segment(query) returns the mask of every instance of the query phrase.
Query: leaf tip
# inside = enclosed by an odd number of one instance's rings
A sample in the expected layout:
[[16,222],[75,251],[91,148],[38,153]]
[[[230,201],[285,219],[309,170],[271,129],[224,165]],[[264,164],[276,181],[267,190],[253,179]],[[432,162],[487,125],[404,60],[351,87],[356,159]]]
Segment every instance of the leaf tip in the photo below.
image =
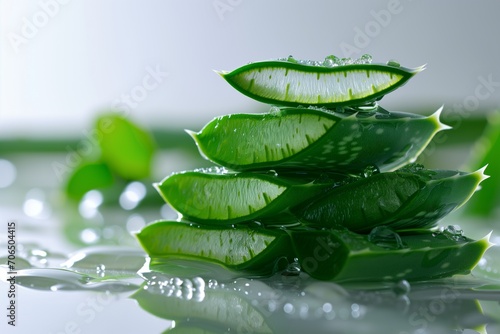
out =
[[423,65],[417,67],[410,70],[413,75],[417,74],[421,72],[426,69],[427,64],[423,64]]
[[485,171],[488,166],[488,164],[486,164],[486,165],[479,169],[475,172],[479,176],[479,180],[478,184],[487,179],[491,176],[486,174],[485,175]]
[[188,129],[184,129],[185,132],[194,139],[196,140],[197,133],[194,131]]
[[491,243],[491,239],[490,241],[493,231],[494,230],[490,231],[484,238],[483,236],[483,239],[486,243],[487,245],[485,251],[489,249],[491,247],[496,246],[496,244],[492,242]]
[[224,78],[229,72],[224,70],[213,70],[214,72]]
[[448,130],[453,128],[452,127],[442,122],[441,122],[440,118],[444,108],[444,105],[443,105],[435,111],[430,117],[432,119],[436,122],[437,126],[437,132],[444,130]]

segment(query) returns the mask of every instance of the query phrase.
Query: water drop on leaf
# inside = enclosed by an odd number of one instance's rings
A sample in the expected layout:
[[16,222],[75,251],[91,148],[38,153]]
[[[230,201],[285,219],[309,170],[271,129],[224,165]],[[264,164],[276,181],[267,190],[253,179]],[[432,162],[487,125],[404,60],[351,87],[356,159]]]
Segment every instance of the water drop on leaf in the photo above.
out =
[[373,228],[368,236],[368,240],[374,244],[380,247],[388,249],[402,249],[406,247],[403,242],[400,236],[395,232],[391,229],[386,226],[378,226]]
[[399,62],[395,60],[392,59],[388,61],[387,64],[387,65],[395,67],[399,67],[401,66]]
[[448,226],[442,230],[443,235],[445,235],[448,239],[456,241],[459,241],[463,239],[464,238],[463,234],[463,230],[457,225],[450,225]]
[[362,176],[366,177],[364,178],[370,177],[376,174],[380,173],[380,172],[377,166],[373,165],[368,165],[370,166],[365,167],[363,171],[363,175]]
[[355,61],[353,62],[356,64],[370,64],[372,61],[372,56],[368,54],[365,54],[363,55]]
[[410,291],[411,288],[410,283],[406,280],[402,280],[398,282],[397,282],[393,288],[393,292],[398,296],[407,295]]

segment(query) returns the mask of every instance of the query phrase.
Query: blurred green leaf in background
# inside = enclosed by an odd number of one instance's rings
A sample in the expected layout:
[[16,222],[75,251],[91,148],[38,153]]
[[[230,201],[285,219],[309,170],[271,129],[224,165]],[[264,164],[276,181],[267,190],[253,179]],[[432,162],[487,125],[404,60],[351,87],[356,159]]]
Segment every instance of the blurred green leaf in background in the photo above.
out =
[[152,136],[149,132],[118,113],[109,113],[101,115],[96,121],[94,131],[100,154],[96,161],[84,161],[73,170],[66,183],[65,193],[68,197],[75,200],[80,200],[89,190],[109,188],[118,182],[122,182],[145,179],[151,176],[152,163],[156,146]]
[[476,170],[488,164],[486,174],[491,176],[488,182],[484,182],[476,193],[467,204],[465,208],[465,213],[472,216],[483,217],[493,217],[499,214],[498,209],[500,202],[500,112],[498,111],[489,115],[488,122],[483,134],[474,147],[468,168],[471,170]]

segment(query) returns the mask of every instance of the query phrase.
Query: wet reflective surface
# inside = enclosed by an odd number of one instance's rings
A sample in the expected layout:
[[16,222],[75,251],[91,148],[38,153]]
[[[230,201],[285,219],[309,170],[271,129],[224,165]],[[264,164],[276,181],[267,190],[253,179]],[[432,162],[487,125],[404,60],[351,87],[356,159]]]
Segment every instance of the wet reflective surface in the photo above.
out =
[[[136,182],[125,185],[115,204],[110,205],[108,195],[97,191],[88,193],[79,203],[69,203],[60,194],[60,184],[50,166],[53,156],[5,156],[0,162],[1,175],[0,210],[3,218],[0,243],[0,304],[4,310],[8,302],[9,283],[7,221],[16,221],[16,327],[9,326],[4,315],[0,324],[1,332],[74,333],[144,332],[149,333],[375,333],[500,333],[500,246],[491,247],[471,275],[418,283],[403,281],[389,283],[339,284],[314,280],[303,273],[292,263],[287,270],[265,278],[249,278],[213,265],[185,261],[152,266],[132,234],[156,219],[172,219],[176,215],[160,201],[145,205],[142,201],[152,189],[151,185]],[[464,234],[477,239],[494,230],[490,241],[500,245],[500,228],[496,222],[469,221],[452,214],[441,226],[453,225],[453,233]],[[188,169],[181,166],[168,166],[173,170]]]

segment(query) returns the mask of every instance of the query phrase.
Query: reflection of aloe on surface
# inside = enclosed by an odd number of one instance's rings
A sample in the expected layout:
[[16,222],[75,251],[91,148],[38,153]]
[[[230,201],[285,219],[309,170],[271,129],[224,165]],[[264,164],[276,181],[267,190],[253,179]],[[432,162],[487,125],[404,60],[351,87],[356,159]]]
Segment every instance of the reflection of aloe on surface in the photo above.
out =
[[[253,63],[222,75],[230,84],[244,94],[261,101],[290,107],[272,107],[269,113],[256,115],[236,114],[216,118],[197,133],[190,132],[205,158],[238,172],[231,172],[223,168],[175,173],[156,185],[162,196],[185,220],[181,222],[161,222],[148,226],[138,234],[139,241],[155,261],[174,259],[199,259],[233,266],[232,258],[236,254],[248,263],[265,260],[269,269],[277,258],[298,259],[302,269],[314,277],[324,279],[365,280],[365,270],[370,262],[369,280],[428,279],[469,272],[489,246],[488,237],[477,241],[466,238],[458,229],[431,230],[439,220],[466,202],[486,176],[481,169],[473,173],[453,171],[427,170],[412,163],[438,131],[448,128],[439,121],[439,112],[429,117],[387,111],[376,104],[386,93],[395,90],[421,69],[409,71],[396,63],[374,64],[366,57],[354,62],[335,63],[331,56],[322,63],[290,59]],[[269,237],[262,249],[260,237],[271,231],[276,234]],[[291,238],[291,243],[282,243],[276,248],[275,240]],[[403,258],[413,259],[404,263]]]

